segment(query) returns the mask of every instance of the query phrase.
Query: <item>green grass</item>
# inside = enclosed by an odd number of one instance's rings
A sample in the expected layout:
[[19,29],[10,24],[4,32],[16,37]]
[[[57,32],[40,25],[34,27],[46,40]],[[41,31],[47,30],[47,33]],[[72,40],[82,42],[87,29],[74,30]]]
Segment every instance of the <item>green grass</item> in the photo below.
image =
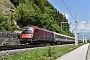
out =
[[0,44],[1,47],[3,45],[1,44]]
[[0,58],[0,60],[53,60],[71,51],[82,45],[83,44],[81,44],[77,46],[73,45],[68,46],[56,47],[55,46],[53,47],[48,46],[47,48],[43,49],[36,49],[26,53],[22,54],[14,53],[12,56],[8,57]]

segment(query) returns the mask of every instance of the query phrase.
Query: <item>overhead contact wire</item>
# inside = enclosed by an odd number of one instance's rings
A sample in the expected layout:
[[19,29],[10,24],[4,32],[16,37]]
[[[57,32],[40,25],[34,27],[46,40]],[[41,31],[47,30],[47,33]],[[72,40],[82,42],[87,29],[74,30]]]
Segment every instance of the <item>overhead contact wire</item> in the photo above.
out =
[[72,17],[74,18],[72,14],[69,9],[65,3],[64,0],[62,0],[62,1],[70,14],[71,14]]

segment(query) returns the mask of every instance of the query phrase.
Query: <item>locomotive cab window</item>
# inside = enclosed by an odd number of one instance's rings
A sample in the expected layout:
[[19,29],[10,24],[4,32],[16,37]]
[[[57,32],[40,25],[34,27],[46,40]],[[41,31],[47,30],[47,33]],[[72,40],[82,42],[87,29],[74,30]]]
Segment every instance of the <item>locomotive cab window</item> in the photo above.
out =
[[32,27],[25,27],[23,33],[25,34],[29,33],[27,34],[32,33]]

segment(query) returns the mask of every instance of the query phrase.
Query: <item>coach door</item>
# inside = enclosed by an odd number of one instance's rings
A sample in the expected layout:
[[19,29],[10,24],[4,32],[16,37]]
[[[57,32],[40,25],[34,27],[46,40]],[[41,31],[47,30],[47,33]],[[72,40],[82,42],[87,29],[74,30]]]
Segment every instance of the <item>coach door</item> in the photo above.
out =
[[36,29],[34,33],[34,40],[37,40],[38,38],[38,29]]

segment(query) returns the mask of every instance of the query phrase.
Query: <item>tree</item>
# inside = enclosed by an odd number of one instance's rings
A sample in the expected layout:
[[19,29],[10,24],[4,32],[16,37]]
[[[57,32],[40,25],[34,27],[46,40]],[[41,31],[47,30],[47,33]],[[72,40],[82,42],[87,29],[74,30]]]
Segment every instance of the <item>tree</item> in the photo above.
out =
[[32,17],[35,17],[35,11],[31,5],[27,6],[29,5],[23,4],[19,4],[19,5],[13,15],[13,19],[17,21],[19,24],[20,22],[22,26],[28,25],[35,22],[34,18]]

